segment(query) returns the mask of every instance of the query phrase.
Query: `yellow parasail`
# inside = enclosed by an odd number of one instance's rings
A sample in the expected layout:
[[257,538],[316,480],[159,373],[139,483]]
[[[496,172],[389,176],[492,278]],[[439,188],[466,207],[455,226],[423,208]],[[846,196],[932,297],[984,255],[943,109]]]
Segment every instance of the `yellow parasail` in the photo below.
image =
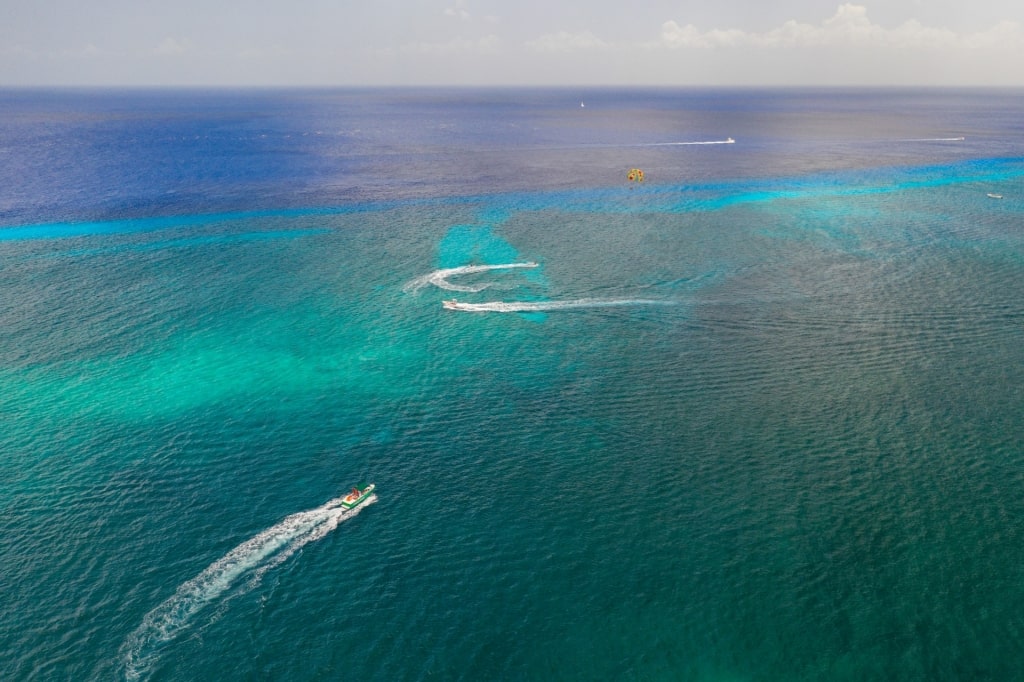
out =
[[627,174],[627,180],[631,182],[643,182],[644,178],[644,174],[643,170],[636,168],[631,168]]

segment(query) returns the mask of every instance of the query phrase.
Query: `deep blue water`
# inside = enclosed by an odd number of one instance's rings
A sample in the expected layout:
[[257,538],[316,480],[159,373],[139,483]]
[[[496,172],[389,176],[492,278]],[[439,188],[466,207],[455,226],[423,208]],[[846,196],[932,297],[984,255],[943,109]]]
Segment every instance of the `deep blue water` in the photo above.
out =
[[[336,91],[1,91],[0,115],[0,680],[370,679],[905,680],[1015,679],[1024,661],[1024,185],[1024,92],[1004,90],[424,90]],[[330,502],[360,481],[377,483],[377,501],[357,514],[343,514]],[[646,171],[643,184],[626,181],[633,166]],[[442,309],[451,297],[475,311]]]

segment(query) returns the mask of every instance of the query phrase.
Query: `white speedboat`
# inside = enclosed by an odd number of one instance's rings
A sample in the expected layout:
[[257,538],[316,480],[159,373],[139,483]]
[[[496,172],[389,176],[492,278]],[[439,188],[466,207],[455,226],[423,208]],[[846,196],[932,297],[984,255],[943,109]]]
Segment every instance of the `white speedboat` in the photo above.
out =
[[509,312],[515,310],[515,306],[520,305],[516,303],[495,302],[475,303],[466,303],[453,299],[441,301],[444,309],[467,312],[486,312],[490,311]]

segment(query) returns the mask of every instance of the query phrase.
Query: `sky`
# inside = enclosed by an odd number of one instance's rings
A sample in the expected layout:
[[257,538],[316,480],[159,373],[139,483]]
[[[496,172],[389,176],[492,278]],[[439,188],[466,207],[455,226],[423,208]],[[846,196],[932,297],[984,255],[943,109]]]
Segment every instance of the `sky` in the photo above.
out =
[[868,0],[844,3],[825,0],[361,0],[0,0],[0,86],[292,86],[487,85],[820,86],[1024,86],[1024,2],[1017,0]]

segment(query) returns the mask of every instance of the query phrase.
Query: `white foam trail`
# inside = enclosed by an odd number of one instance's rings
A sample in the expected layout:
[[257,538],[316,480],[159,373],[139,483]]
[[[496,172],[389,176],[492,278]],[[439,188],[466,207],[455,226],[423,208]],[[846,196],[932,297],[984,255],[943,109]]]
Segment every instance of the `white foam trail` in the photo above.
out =
[[602,149],[675,146],[706,145],[735,144],[735,140],[731,137],[721,140],[668,141],[662,142],[638,143],[601,143],[585,144],[566,146],[546,147],[543,149]]
[[643,299],[596,299],[585,298],[566,301],[520,302],[496,302],[474,303],[455,302],[446,304],[445,308],[469,312],[540,312],[573,309],[624,306],[649,305],[675,305],[674,301]]
[[250,578],[237,595],[257,586],[265,573],[286,560],[306,544],[319,540],[335,529],[340,523],[357,515],[361,510],[377,501],[375,493],[357,508],[349,510],[341,506],[342,497],[331,500],[321,507],[294,514],[236,547],[195,577],[181,585],[173,595],[146,615],[140,625],[125,641],[121,648],[125,679],[134,681],[147,677],[158,659],[162,649],[188,627],[199,611],[222,595],[246,575]]
[[464,266],[438,270],[412,280],[402,287],[405,292],[416,292],[430,284],[446,290],[476,293],[493,285],[486,283],[473,286],[459,285],[449,282],[448,278],[460,275],[477,273],[495,270],[521,268],[538,268],[538,263],[530,261],[504,264],[482,265]]
[[642,143],[631,146],[646,147],[671,146],[709,145],[730,144],[736,143],[734,139],[730,137],[724,140],[690,141],[668,142]]
[[962,137],[934,138],[923,138],[909,139],[901,140],[904,142],[933,142],[931,141],[941,142],[964,141],[966,137],[960,136]]

